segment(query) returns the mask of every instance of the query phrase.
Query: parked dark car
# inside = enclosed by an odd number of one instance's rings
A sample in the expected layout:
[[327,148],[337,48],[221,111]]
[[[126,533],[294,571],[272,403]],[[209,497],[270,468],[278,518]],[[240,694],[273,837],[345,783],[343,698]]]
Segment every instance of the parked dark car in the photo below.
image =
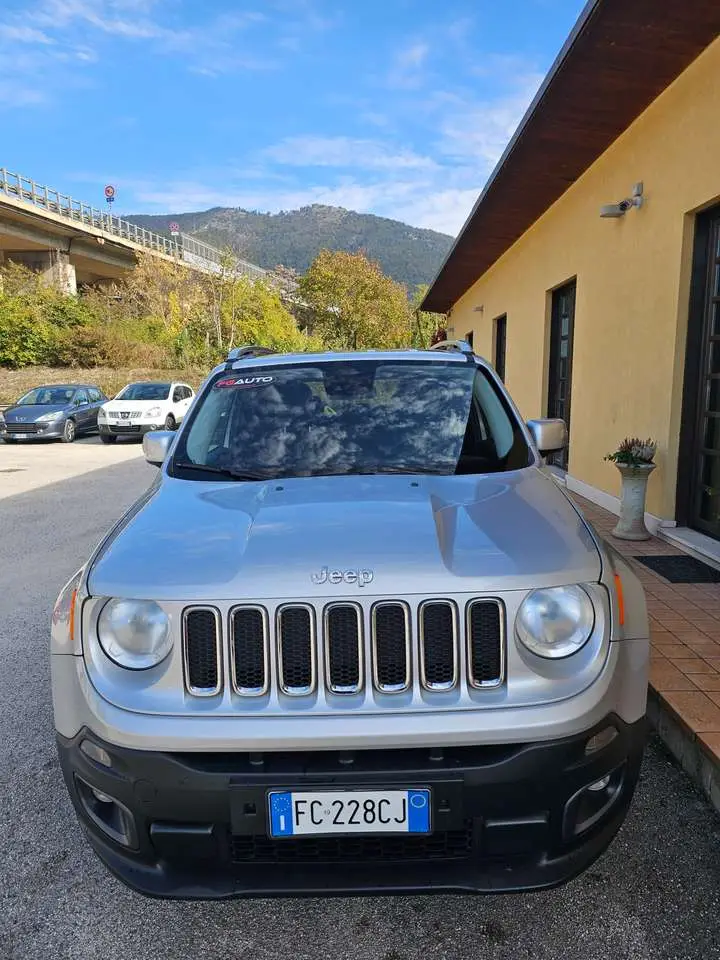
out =
[[108,399],[97,386],[76,384],[43,385],[32,389],[6,410],[0,413],[0,437],[7,443],[32,439],[60,439],[66,443],[72,443],[77,435],[97,431],[98,409]]

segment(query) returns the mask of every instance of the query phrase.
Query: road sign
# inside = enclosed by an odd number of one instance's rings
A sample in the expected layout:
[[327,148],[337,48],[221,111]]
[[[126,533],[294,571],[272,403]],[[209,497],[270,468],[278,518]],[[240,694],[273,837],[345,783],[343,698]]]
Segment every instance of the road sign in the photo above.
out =
[[174,236],[179,235],[180,231],[180,225],[176,222],[171,222],[169,225],[170,233]]
[[105,197],[109,202],[115,198],[116,188],[112,185],[105,185],[104,192]]

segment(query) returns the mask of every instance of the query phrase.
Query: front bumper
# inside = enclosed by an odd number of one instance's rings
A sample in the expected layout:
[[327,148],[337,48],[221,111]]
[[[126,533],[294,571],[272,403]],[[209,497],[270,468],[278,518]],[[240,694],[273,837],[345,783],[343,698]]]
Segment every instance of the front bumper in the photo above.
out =
[[29,441],[41,439],[57,439],[63,436],[66,418],[44,423],[36,423],[22,426],[21,431],[11,422],[7,423],[0,427],[0,439],[9,438],[18,441]]
[[[564,883],[588,867],[606,849],[625,817],[637,781],[645,738],[645,720],[629,724],[612,714],[584,733],[553,741],[499,745],[393,750],[248,753],[164,753],[115,747],[85,729],[71,740],[57,735],[61,766],[73,803],[94,849],[112,872],[131,887],[147,895],[191,899],[249,896],[443,892],[494,892],[539,889]],[[369,837],[272,840],[267,835],[266,799],[269,789],[346,789],[370,787],[430,787],[432,794],[434,832],[428,837]],[[586,756],[587,739],[610,725],[618,732],[611,743]],[[607,777],[608,785],[591,791],[587,788]],[[91,787],[114,801],[99,801]]]
[[102,435],[121,436],[134,436],[139,438],[152,431],[162,430],[164,425],[153,423],[139,423],[128,420],[126,424],[117,425],[100,422],[98,424],[99,433]]

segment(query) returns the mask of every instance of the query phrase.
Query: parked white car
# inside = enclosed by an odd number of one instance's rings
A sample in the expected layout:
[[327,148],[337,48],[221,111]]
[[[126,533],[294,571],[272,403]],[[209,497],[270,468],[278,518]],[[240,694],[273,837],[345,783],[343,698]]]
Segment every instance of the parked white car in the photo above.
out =
[[193,390],[188,384],[177,382],[135,382],[127,385],[114,399],[103,404],[98,413],[98,429],[103,443],[115,443],[118,436],[136,436],[140,438],[147,432],[155,430],[174,430],[185,416],[195,395]]

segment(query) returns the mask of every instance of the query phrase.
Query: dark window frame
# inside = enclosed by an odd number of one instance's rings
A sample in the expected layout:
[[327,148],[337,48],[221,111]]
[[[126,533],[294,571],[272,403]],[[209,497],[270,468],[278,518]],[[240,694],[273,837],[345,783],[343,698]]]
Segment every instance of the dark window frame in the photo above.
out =
[[506,375],[506,355],[507,333],[507,313],[503,313],[493,320],[493,338],[494,368],[500,380],[504,383]]

